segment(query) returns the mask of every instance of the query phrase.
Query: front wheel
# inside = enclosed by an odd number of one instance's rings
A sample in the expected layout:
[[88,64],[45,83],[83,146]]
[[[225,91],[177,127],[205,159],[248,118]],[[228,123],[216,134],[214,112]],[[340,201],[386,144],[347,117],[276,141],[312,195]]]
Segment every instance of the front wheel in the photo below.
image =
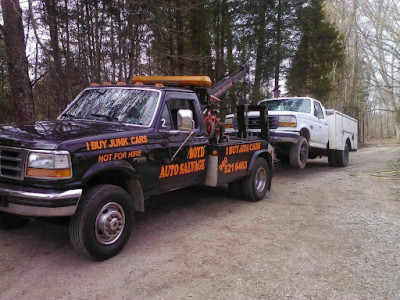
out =
[[127,192],[121,188],[114,185],[105,184],[92,187],[86,192],[81,199],[77,210],[71,219],[70,224],[70,237],[72,244],[77,251],[87,255],[96,260],[104,260],[113,256],[120,252],[127,242],[131,233],[133,223],[134,213],[133,202]]
[[255,202],[263,199],[268,189],[271,174],[270,173],[268,164],[266,160],[262,158],[258,157],[255,162],[254,166],[250,172],[249,176],[243,179],[241,183],[243,196],[249,201]]
[[300,136],[296,144],[292,146],[289,156],[290,164],[293,168],[300,169],[304,168],[306,164],[309,152],[309,147],[307,139],[302,136]]

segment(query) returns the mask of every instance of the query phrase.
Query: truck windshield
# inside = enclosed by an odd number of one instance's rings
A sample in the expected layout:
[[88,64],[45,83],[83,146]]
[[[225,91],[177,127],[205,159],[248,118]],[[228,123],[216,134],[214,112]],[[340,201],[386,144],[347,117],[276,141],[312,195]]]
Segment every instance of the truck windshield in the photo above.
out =
[[308,99],[297,98],[295,99],[284,99],[268,100],[262,101],[258,104],[263,105],[265,105],[269,111],[288,111],[299,112],[310,113],[311,111],[311,101]]
[[97,119],[107,121],[115,121],[125,123],[148,126],[152,122],[158,103],[161,94],[156,90],[120,88],[95,88],[85,90],[79,97],[60,117],[64,118],[91,119]]

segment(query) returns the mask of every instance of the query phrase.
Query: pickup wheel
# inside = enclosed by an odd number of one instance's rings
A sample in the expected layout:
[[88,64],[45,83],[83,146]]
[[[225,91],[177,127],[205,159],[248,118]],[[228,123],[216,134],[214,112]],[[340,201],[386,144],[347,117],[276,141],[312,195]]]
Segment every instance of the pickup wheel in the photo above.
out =
[[113,256],[120,252],[127,242],[130,236],[132,228],[134,216],[134,211],[133,202],[127,192],[121,188],[114,185],[105,184],[92,187],[83,195],[76,212],[72,217],[70,223],[70,237],[72,244],[77,251],[87,255],[96,260],[104,260]]
[[23,217],[16,215],[11,214],[4,212],[0,212],[0,228],[8,230],[10,229],[14,229],[22,227],[26,225],[31,220],[28,218]]
[[259,157],[256,161],[251,171],[249,176],[243,179],[241,183],[243,196],[249,201],[255,202],[261,200],[265,195],[267,191],[270,177],[270,174],[268,164],[266,160]]
[[235,180],[237,181],[230,182],[228,185],[229,191],[231,196],[235,198],[242,199],[244,198],[242,190],[242,185],[241,181],[243,180]]
[[336,151],[336,166],[339,167],[345,167],[348,165],[349,159],[349,147],[346,143],[343,151],[340,151],[342,150]]
[[291,147],[289,156],[290,164],[293,168],[300,169],[304,168],[306,164],[309,152],[309,147],[308,142],[305,137],[300,136],[296,144]]

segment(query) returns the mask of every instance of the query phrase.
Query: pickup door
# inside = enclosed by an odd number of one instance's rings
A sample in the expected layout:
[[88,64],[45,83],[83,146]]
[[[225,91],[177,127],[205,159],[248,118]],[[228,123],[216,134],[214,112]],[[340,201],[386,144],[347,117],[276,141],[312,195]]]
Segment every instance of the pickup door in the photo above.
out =
[[[142,185],[147,195],[156,194],[165,191],[203,183],[206,171],[206,146],[208,142],[204,124],[196,94],[192,93],[176,92],[167,92],[161,109],[156,127],[157,135],[159,138],[153,149],[149,150],[149,157],[146,169],[141,173],[146,175],[142,181]],[[191,131],[182,131],[178,130],[178,111],[183,109],[192,111],[194,122],[194,133],[187,139]],[[183,146],[176,156],[177,151],[183,144]]]
[[318,101],[314,100],[313,101],[312,115],[310,117],[311,122],[310,127],[311,130],[310,135],[310,146],[317,148],[326,148],[328,141],[328,125],[324,111],[321,104]]

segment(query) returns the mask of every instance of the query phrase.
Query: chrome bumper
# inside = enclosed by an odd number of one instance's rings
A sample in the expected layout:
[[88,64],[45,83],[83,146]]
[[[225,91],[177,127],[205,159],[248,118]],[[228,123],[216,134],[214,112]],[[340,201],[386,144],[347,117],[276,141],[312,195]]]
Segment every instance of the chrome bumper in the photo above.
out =
[[270,136],[271,144],[276,145],[274,144],[285,143],[297,143],[298,140],[300,136],[300,133],[298,132],[291,132],[285,131],[271,130],[270,132]]
[[26,216],[41,217],[72,216],[75,212],[82,193],[82,189],[66,190],[56,190],[40,189],[6,184],[0,183],[0,211]]

